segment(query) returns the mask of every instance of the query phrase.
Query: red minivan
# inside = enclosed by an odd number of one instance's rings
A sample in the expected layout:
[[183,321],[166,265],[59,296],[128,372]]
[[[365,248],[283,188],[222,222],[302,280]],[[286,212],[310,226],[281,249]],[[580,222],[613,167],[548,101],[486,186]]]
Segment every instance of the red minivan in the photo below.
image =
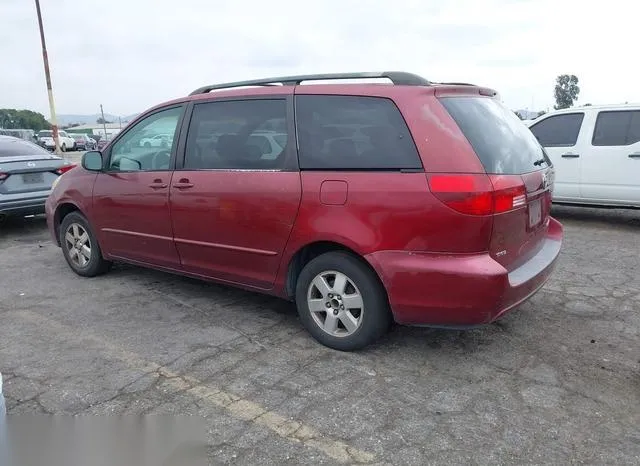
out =
[[[60,177],[46,204],[47,220],[52,235],[73,271],[84,277],[106,272],[115,260],[272,294],[295,301],[302,323],[319,342],[341,351],[365,347],[383,334],[392,320],[402,324],[461,328],[492,322],[533,295],[548,279],[561,249],[562,225],[549,216],[554,176],[551,162],[531,132],[495,96],[495,91],[473,85],[433,83],[408,72],[388,72],[298,76],[204,86],[186,97],[162,104],[140,115],[101,152],[86,152],[81,165]],[[173,135],[171,147],[145,147],[138,140],[158,134]],[[387,78],[391,83],[337,83],[335,79]],[[308,84],[316,79],[330,83]]]

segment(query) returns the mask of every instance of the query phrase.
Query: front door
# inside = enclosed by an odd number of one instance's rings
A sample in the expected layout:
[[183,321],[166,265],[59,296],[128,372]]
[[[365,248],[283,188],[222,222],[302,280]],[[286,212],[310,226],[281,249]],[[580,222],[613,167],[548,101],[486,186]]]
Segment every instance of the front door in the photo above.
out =
[[101,245],[108,255],[115,257],[168,268],[180,268],[180,261],[174,244],[169,203],[169,192],[176,147],[150,147],[139,144],[141,134],[150,137],[156,134],[176,133],[183,111],[183,105],[158,111],[144,118],[119,138],[105,154],[108,160],[106,170],[98,175],[94,187],[93,200],[94,218]]
[[554,166],[555,173],[554,200],[561,201],[576,201],[580,199],[580,179],[584,153],[583,155],[579,149],[580,144],[579,137],[585,113],[576,112],[549,116],[532,125],[530,129],[545,149]]
[[589,146],[583,161],[581,188],[583,197],[595,203],[601,202],[607,204],[640,205],[640,110],[627,111],[602,111],[597,114],[593,136],[588,142]]
[[186,142],[183,168],[174,172],[170,196],[175,242],[185,271],[227,282],[265,289],[272,287],[280,264],[280,260],[297,214],[301,196],[301,184],[295,161],[296,156],[291,119],[287,119],[292,99],[283,95],[250,100],[214,101],[194,105]]

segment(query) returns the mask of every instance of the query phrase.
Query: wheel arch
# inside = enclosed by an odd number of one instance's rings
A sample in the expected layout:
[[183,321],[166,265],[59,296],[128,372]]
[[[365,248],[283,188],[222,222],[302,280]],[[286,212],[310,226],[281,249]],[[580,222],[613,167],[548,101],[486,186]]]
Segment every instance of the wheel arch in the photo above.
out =
[[54,215],[53,220],[53,224],[55,232],[55,237],[57,245],[61,247],[59,235],[60,236],[59,228],[62,222],[65,217],[69,214],[73,212],[78,212],[86,217],[85,213],[75,204],[71,202],[66,201],[57,206]]
[[306,264],[316,257],[329,252],[344,252],[354,257],[366,267],[374,273],[388,301],[388,296],[386,288],[381,278],[375,268],[360,254],[353,249],[339,242],[328,240],[322,240],[309,243],[299,248],[292,256],[288,264],[285,285],[285,294],[290,299],[294,299],[297,282],[299,275]]

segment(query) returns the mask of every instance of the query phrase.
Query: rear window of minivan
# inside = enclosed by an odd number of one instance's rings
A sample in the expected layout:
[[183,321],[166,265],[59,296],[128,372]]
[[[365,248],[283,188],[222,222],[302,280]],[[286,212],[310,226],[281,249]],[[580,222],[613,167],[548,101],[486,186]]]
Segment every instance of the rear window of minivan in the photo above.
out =
[[493,97],[443,97],[440,101],[455,121],[473,148],[484,167],[486,172],[490,174],[522,174],[538,170],[552,165],[543,149],[533,134],[517,116]]

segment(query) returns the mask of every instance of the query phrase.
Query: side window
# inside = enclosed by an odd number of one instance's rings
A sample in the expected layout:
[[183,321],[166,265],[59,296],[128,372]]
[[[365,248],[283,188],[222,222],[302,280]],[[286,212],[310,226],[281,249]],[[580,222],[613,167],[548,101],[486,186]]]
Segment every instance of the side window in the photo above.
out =
[[[205,169],[279,169],[284,167],[288,137],[286,126],[286,99],[254,99],[241,101],[221,101],[198,104],[194,106],[186,144],[184,168],[192,170]],[[277,140],[283,143],[278,145]]]
[[155,113],[141,120],[113,145],[109,165],[109,171],[147,171],[168,170],[170,166],[171,151],[173,143],[173,138],[176,131],[183,107],[176,107]]
[[391,100],[384,98],[370,97],[309,95],[296,96],[296,122],[298,131],[300,168],[326,170],[336,169],[379,170],[422,169],[420,158],[410,132],[399,110]]
[[640,141],[640,111],[608,111],[599,113],[597,118],[593,136],[592,145],[597,146],[620,146],[629,145],[634,143]]
[[575,146],[584,117],[584,113],[572,113],[553,116],[549,117],[530,127],[530,129],[543,147],[566,147]]
[[632,111],[632,116],[627,135],[627,144],[634,144],[640,141],[640,111]]

